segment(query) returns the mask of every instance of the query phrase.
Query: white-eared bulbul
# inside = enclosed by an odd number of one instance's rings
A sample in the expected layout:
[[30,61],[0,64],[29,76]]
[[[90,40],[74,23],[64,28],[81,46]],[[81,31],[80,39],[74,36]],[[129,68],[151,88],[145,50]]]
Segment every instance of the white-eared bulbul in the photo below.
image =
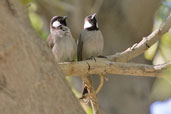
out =
[[67,17],[65,15],[64,17],[60,16],[55,16],[51,19],[50,24],[50,33],[47,40],[49,47],[51,48],[57,62],[63,62],[72,61],[75,54],[76,54],[77,48],[76,43],[73,37],[72,36],[72,35],[69,28],[67,27],[66,20]]

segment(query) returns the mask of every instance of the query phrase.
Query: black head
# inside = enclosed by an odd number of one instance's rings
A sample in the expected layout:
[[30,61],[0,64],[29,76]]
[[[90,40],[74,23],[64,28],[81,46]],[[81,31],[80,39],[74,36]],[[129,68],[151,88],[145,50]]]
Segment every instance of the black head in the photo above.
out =
[[85,18],[84,23],[84,29],[91,31],[95,30],[99,30],[98,25],[96,18],[95,19],[96,14],[92,14],[94,15],[90,15]]
[[51,19],[50,23],[50,27],[55,29],[56,28],[60,27],[61,25],[66,26],[67,26],[66,22],[67,16],[61,17],[63,16],[55,16]]

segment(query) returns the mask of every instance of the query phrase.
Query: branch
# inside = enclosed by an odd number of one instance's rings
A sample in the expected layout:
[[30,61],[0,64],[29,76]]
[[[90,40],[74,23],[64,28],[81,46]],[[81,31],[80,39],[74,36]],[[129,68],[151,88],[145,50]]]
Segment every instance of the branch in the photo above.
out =
[[67,77],[68,76],[80,76],[86,74],[114,74],[125,75],[140,76],[155,77],[159,77],[162,70],[166,69],[169,66],[171,66],[171,62],[166,64],[154,65],[139,64],[133,63],[126,63],[116,62],[112,62],[108,60],[99,58],[96,58],[96,63],[94,60],[90,60],[78,62],[69,62],[59,63],[59,65]]
[[94,89],[91,79],[89,75],[86,74],[81,76],[84,84],[85,85],[87,86],[88,96],[85,97],[88,98],[89,102],[90,101],[93,112],[93,114],[99,114],[99,107],[96,91]]
[[127,62],[132,59],[141,54],[147,49],[151,46],[157,41],[158,41],[163,34],[167,32],[168,32],[169,28],[171,28],[171,13],[166,20],[165,19],[165,23],[164,21],[159,28],[154,31],[148,36],[147,37],[143,37],[142,41],[139,41],[141,42],[135,44],[131,47],[124,51],[120,53],[116,53],[115,55],[108,56],[108,59],[112,61],[119,62]]

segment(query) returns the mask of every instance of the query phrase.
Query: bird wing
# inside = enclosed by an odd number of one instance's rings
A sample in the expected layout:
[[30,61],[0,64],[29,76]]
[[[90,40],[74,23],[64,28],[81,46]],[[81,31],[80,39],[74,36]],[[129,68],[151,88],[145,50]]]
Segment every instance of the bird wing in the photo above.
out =
[[82,61],[82,56],[83,42],[81,37],[81,33],[80,35],[77,42],[77,59],[78,61]]
[[50,35],[52,34],[50,34],[47,39],[48,46],[52,49],[54,45],[53,37]]

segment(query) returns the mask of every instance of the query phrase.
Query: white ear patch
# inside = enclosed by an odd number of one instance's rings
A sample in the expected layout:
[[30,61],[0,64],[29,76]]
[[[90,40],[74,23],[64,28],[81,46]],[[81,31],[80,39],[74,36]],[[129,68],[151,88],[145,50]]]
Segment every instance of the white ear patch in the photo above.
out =
[[55,27],[57,27],[61,25],[58,21],[54,21],[56,22],[53,22],[52,26]]
[[92,27],[92,24],[88,21],[86,20],[84,24],[84,29],[91,27]]

